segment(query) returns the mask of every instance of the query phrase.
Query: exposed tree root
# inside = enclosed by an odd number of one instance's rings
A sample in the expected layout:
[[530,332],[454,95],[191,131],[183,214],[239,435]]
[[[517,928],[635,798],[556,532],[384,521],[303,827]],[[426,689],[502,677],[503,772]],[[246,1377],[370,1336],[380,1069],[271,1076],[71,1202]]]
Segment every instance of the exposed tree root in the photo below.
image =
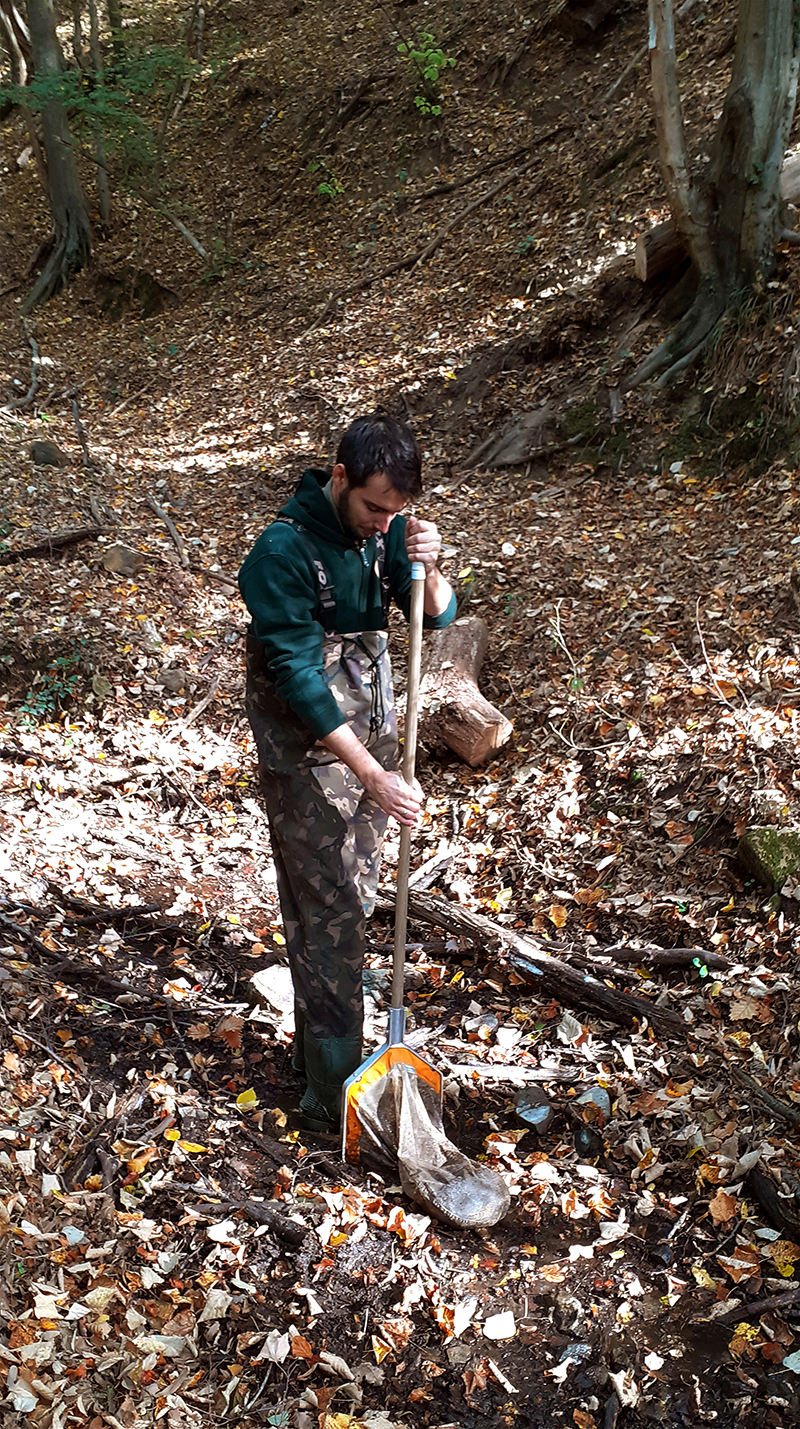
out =
[[52,253],[21,307],[21,315],[26,315],[39,305],[54,296],[66,286],[73,275],[85,266],[91,254],[91,236],[80,214],[71,214],[65,231],[57,235]]
[[688,311],[667,336],[637,368],[624,384],[624,390],[631,390],[657,375],[657,386],[663,387],[694,361],[704,348],[726,308],[726,298],[719,289],[705,286],[700,291]]

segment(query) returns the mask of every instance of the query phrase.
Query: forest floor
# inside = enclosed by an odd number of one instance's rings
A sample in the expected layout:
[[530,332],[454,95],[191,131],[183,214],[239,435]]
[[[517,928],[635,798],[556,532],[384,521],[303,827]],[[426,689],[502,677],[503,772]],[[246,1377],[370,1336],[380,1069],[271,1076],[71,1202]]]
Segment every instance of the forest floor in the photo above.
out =
[[[210,19],[205,42],[228,57],[200,78],[170,129],[164,205],[206,250],[203,259],[169,220],[124,191],[93,269],[21,327],[16,306],[46,220],[16,118],[0,130],[7,201],[0,241],[4,391],[25,397],[36,342],[39,385],[27,405],[2,409],[0,717],[0,1366],[6,1423],[57,1429],[232,1423],[310,1429],[501,1426],[795,1425],[800,1417],[798,899],[754,885],[737,862],[737,837],[752,824],[800,828],[798,617],[791,583],[800,483],[781,425],[791,383],[796,259],[784,255],[775,288],[723,333],[712,363],[668,395],[620,398],[620,378],[663,330],[664,312],[627,261],[635,233],[663,215],[645,75],[635,66],[611,102],[606,95],[644,43],[644,7],[631,4],[585,49],[545,26],[543,5],[485,11],[475,2],[455,28],[444,5],[425,8],[452,55],[439,127],[419,116],[388,16],[340,4],[296,10],[291,53],[265,52],[247,6],[237,7],[238,45]],[[462,613],[481,615],[491,632],[481,687],[515,725],[510,749],[479,771],[431,748],[419,760],[426,807],[413,841],[413,867],[435,862],[434,894],[493,922],[486,944],[411,920],[410,1023],[445,1076],[445,1120],[455,1143],[501,1170],[513,1208],[489,1233],[461,1233],[423,1216],[395,1185],[298,1130],[283,938],[243,696],[244,611],[235,590],[235,569],[307,465],[324,463],[347,420],[378,403],[413,418],[425,452],[424,514],[437,520]],[[633,1026],[539,994],[512,963],[503,929],[652,1006]],[[692,20],[687,126],[699,146],[723,86],[728,6],[710,3]],[[391,919],[379,913],[369,933],[368,1038],[384,1031]],[[528,1081],[549,1096],[554,1119],[537,1135],[516,1104]],[[32,442],[56,441],[66,464],[35,465]],[[383,884],[391,897],[398,839],[388,837]],[[82,539],[31,557],[26,549],[79,530]],[[439,239],[435,251],[382,280],[378,275]],[[113,568],[119,542],[136,555],[132,576]],[[404,635],[392,630],[402,691]],[[290,22],[277,4],[268,18],[276,34]],[[153,503],[178,527],[180,552]]]

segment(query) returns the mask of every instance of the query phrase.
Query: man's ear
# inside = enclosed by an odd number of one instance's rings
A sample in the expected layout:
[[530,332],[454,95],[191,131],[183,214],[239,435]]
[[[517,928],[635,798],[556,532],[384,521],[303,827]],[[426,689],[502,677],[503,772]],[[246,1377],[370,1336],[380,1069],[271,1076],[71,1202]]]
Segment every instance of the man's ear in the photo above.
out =
[[348,487],[347,475],[345,466],[341,463],[337,463],[333,468],[332,473],[332,494],[337,501],[339,497]]

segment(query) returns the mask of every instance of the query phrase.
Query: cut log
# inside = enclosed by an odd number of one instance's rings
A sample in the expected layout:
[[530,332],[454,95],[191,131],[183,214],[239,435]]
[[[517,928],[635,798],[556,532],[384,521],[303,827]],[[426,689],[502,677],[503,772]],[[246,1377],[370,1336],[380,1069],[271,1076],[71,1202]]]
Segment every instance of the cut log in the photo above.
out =
[[[544,944],[523,936],[485,917],[435,895],[410,891],[408,909],[411,917],[467,938],[481,951],[493,945],[507,952],[511,966],[528,981],[543,998],[556,1000],[564,1005],[618,1025],[630,1026],[645,1019],[663,1031],[684,1032],[686,1026],[677,1012],[652,1002],[641,996],[608,986],[589,975],[578,971],[553,955]],[[393,900],[379,894],[376,905],[380,911],[393,911]]]
[[583,44],[595,38],[598,30],[617,5],[618,0],[569,0],[567,6],[559,12],[555,23],[558,30],[577,44]]
[[[683,240],[671,219],[651,228],[637,237],[634,254],[635,275],[645,284],[654,281],[668,271],[684,266],[689,261]],[[800,149],[787,152],[781,172],[780,191],[783,202],[792,205],[800,205]]]
[[685,266],[690,260],[681,236],[670,219],[637,236],[634,255],[635,276],[644,283],[654,281],[664,273]]
[[423,706],[420,734],[429,745],[448,747],[470,766],[476,767],[507,745],[513,732],[512,723],[480,693],[477,680],[488,646],[488,630],[484,621],[476,616],[457,620],[447,628],[433,633],[426,642],[421,687]]

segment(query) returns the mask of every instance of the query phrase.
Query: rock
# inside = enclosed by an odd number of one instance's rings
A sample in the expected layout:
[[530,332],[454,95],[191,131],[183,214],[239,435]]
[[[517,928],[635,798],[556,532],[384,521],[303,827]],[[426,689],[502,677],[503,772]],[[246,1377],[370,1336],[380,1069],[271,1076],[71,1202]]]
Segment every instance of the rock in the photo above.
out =
[[789,878],[796,878],[800,872],[800,831],[779,828],[771,826],[749,828],[740,838],[737,848],[737,854],[739,861],[747,873],[770,890],[779,892]]
[[95,673],[92,679],[92,690],[95,696],[101,700],[105,700],[111,697],[113,693],[113,687],[107,677],[99,673]]
[[167,692],[177,695],[183,692],[187,684],[188,677],[186,671],[177,668],[166,668],[160,672],[157,678],[158,682]]
[[109,572],[127,577],[134,577],[140,570],[144,564],[144,558],[141,553],[121,543],[115,543],[108,547],[102,555],[102,565]]
[[583,1120],[597,1123],[601,1126],[605,1126],[611,1117],[611,1100],[607,1091],[599,1085],[593,1085],[577,1098],[574,1105],[580,1107],[596,1107],[598,1111],[585,1114],[581,1113]]
[[516,1115],[541,1135],[547,1131],[553,1119],[553,1108],[546,1094],[539,1088],[535,1086],[530,1086],[522,1089],[515,1098],[514,1104]]
[[32,442],[30,450],[31,457],[35,465],[62,468],[69,466],[69,459],[54,442],[46,440]]

